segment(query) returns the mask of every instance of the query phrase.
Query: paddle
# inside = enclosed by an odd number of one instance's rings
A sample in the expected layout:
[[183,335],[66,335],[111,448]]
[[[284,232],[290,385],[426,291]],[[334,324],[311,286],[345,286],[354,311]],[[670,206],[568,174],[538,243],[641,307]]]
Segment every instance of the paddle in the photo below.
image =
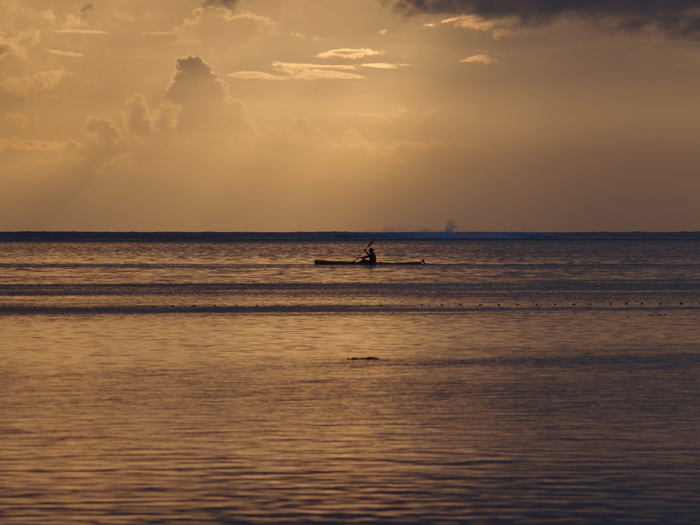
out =
[[373,241],[370,241],[370,242],[366,247],[353,261],[354,264],[363,254],[367,252],[367,251],[373,243]]

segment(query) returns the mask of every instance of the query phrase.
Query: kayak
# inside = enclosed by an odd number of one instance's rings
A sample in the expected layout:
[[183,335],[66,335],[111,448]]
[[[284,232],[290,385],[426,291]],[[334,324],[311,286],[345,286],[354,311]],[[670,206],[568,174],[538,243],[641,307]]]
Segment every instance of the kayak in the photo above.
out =
[[424,260],[418,261],[389,262],[382,262],[370,263],[358,261],[350,261],[328,260],[316,259],[313,264],[320,265],[360,265],[365,266],[388,265],[419,265],[426,264]]

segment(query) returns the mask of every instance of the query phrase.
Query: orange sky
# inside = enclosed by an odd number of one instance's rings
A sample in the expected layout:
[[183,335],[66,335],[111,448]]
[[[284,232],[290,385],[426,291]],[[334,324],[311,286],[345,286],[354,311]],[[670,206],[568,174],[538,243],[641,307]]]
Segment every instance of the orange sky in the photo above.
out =
[[441,230],[449,219],[462,231],[700,230],[700,152],[700,1],[650,2],[600,1],[533,2],[454,0],[92,0],[83,4],[48,0],[0,0],[0,230],[157,230],[210,231]]

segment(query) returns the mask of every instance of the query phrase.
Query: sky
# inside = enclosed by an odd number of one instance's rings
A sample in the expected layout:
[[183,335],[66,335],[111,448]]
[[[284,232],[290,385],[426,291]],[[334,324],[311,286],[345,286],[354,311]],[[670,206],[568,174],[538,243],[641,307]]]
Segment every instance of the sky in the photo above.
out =
[[148,0],[0,0],[0,230],[160,231],[442,231],[449,222],[460,231],[700,231],[700,0],[559,0]]

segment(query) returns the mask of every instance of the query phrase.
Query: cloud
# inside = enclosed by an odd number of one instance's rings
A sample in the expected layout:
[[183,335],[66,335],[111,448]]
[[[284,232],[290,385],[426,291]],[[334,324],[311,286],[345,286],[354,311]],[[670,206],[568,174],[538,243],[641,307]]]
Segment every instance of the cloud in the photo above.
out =
[[460,60],[459,62],[464,63],[490,64],[498,63],[498,60],[489,56],[485,54],[477,54],[479,55],[474,55]]
[[232,131],[247,128],[248,124],[244,105],[230,96],[228,84],[219,78],[211,66],[198,57],[194,56],[188,56],[175,59],[175,72],[167,89],[167,98],[179,106],[178,129],[185,132],[213,135],[228,131]]
[[30,122],[30,118],[26,115],[22,113],[13,111],[8,111],[4,113],[4,121],[10,130],[15,130],[21,133],[29,126]]
[[176,59],[175,64],[176,71],[172,76],[167,92],[168,97],[176,103],[185,105],[193,100],[204,99],[217,103],[228,101],[229,97],[228,85],[220,79],[211,66],[203,61],[200,57],[187,56]]
[[174,28],[173,32],[178,38],[181,43],[193,44],[204,44],[212,47],[225,49],[229,47],[240,45],[241,41],[260,35],[266,35],[273,31],[278,25],[268,17],[248,12],[233,14],[228,8],[219,6],[215,3],[205,7],[194,9],[190,17],[186,18],[182,23]]
[[121,113],[124,125],[124,130],[128,137],[132,138],[136,136],[141,137],[159,133],[163,134],[173,130],[177,127],[179,108],[170,102],[159,105],[161,106],[154,110],[150,109],[147,99],[142,94],[135,94],[126,99],[127,110]]
[[364,68],[377,69],[396,69],[407,66],[410,64],[400,63],[364,63],[359,65]]
[[55,27],[56,18],[52,10],[42,11],[24,7],[17,1],[0,1],[0,61],[12,57],[23,60],[27,58],[28,51],[39,44],[41,40],[42,31]]
[[462,16],[452,17],[441,21],[442,24],[452,24],[457,27],[465,28],[485,32],[489,32],[493,30],[496,24],[495,22],[473,15],[460,15]]
[[86,166],[90,166],[94,169],[98,169],[104,164],[111,160],[124,151],[127,146],[123,135],[120,129],[112,120],[100,117],[89,115],[86,119],[81,130],[84,141],[81,145],[83,158]]
[[67,29],[63,29],[51,31],[54,33],[61,34],[70,34],[91,35],[104,35],[109,33],[101,30],[96,30],[80,28],[71,28]]
[[65,70],[51,70],[39,72],[31,76],[17,77],[8,77],[0,81],[0,93],[5,93],[17,98],[22,98],[26,99],[37,95],[38,93],[52,89],[62,81],[66,74]]
[[365,57],[385,54],[385,51],[381,50],[375,50],[368,48],[342,48],[340,49],[335,49],[320,53],[321,54],[316,55],[317,58],[336,58],[352,60],[360,59]]
[[0,61],[12,57],[26,60],[28,50],[37,45],[41,42],[41,31],[47,27],[52,27],[56,22],[55,17],[51,11],[37,11],[33,9],[22,7],[18,3],[8,2],[0,2]]
[[[505,36],[513,36],[519,23],[516,17],[512,17],[495,20],[490,20],[474,15],[460,15],[462,16],[453,17],[441,20],[440,24],[448,24],[459,28],[468,29],[481,32],[487,32],[491,34],[492,38],[498,40]],[[437,24],[426,24],[425,27],[432,28],[437,27]]]
[[472,15],[485,20],[498,20],[514,17],[525,25],[546,23],[567,15],[582,16],[598,22],[613,20],[615,27],[623,29],[638,29],[649,26],[655,26],[672,36],[700,37],[700,0],[648,0],[644,2],[637,2],[629,0],[532,0],[527,2],[516,0],[388,0],[399,10],[410,13],[452,13],[462,15]]
[[10,138],[0,138],[0,153],[5,154],[9,152],[23,152],[32,154],[43,153],[59,153],[65,148],[65,144],[59,142],[34,139],[24,139],[14,137]]
[[288,78],[305,80],[326,79],[359,79],[363,76],[356,73],[357,67],[353,65],[342,65],[338,64],[332,65],[305,63],[273,62],[273,67],[282,73]]
[[35,29],[31,29],[24,31],[4,31],[0,30],[0,60],[13,56],[19,58],[26,58],[26,50],[40,42],[41,38],[40,32]]
[[231,73],[227,77],[248,80],[319,80],[323,79],[350,80],[361,79],[365,77],[355,72],[359,69],[357,65],[337,64],[331,65],[327,64],[297,63],[274,61],[271,66],[278,72],[275,74],[257,71],[243,71]]
[[386,70],[396,69],[409,65],[401,63],[372,63],[350,64],[324,64],[302,63],[275,61],[271,64],[277,73],[272,73],[257,71],[241,71],[228,74],[228,78],[235,78],[245,80],[350,80],[365,79],[358,71],[363,68],[369,69]]
[[175,34],[171,31],[144,31],[142,34],[146,36],[161,37],[171,37]]
[[279,80],[287,80],[291,77],[288,76],[275,74],[259,71],[238,71],[226,75],[227,77],[232,78],[243,80],[268,80],[272,81]]
[[111,120],[94,116],[88,116],[81,131],[88,143],[94,144],[107,147],[117,147],[124,141],[121,133],[117,126]]
[[49,49],[46,51],[50,54],[57,56],[72,58],[84,58],[85,56],[84,54],[76,52],[56,50],[52,49]]
[[234,8],[238,0],[205,0],[202,7],[208,7],[213,6],[215,7],[222,6],[230,10]]
[[146,135],[152,133],[154,129],[154,123],[149,110],[149,106],[145,97],[139,94],[135,94],[127,99],[128,110],[126,116],[126,128],[130,133],[138,135]]

